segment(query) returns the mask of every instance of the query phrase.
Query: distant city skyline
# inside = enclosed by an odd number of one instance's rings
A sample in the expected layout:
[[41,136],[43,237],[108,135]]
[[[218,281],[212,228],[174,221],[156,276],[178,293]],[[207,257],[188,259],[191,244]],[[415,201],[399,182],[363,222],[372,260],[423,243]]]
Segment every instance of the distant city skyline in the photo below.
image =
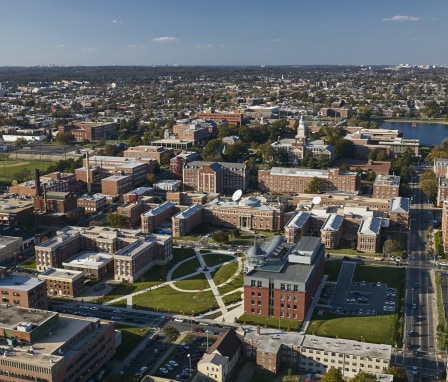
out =
[[0,66],[59,65],[63,66],[154,65],[394,65],[402,64],[421,65],[448,65],[448,52],[445,48],[445,38],[448,34],[448,25],[443,18],[448,12],[448,2],[431,0],[425,2],[413,0],[380,0],[373,2],[351,0],[341,3],[326,0],[314,1],[268,0],[211,2],[203,0],[132,0],[128,1],[108,0],[80,0],[69,2],[50,0],[1,0],[0,7],[2,18],[2,32],[0,36]]

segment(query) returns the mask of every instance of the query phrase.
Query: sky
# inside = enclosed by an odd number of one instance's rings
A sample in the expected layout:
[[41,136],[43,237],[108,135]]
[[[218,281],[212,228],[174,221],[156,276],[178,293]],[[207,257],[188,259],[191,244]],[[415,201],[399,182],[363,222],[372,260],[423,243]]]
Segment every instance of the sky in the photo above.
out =
[[201,0],[0,0],[0,66],[58,65],[62,66],[153,65],[391,65],[403,64],[424,65],[448,65],[448,51],[447,47],[448,25],[445,19],[448,12],[448,1],[444,0],[348,0],[339,2],[326,0],[227,0],[223,1]]

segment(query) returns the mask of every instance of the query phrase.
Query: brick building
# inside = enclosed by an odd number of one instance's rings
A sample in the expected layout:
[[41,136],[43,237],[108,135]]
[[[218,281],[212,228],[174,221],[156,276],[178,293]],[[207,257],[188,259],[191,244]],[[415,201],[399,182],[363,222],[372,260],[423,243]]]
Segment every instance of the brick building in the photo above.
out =
[[172,237],[163,235],[153,235],[145,241],[137,241],[117,252],[114,256],[114,280],[124,282],[132,282],[136,281],[148,271],[156,265],[161,265],[165,264],[172,259]]
[[179,211],[178,207],[172,202],[165,202],[159,205],[153,205],[151,209],[141,215],[141,229],[143,233],[150,233],[155,232],[156,228],[160,225],[164,223],[170,222],[173,215]]
[[85,278],[103,279],[114,274],[114,262],[113,255],[107,253],[90,251],[84,251],[62,264],[65,271],[76,272],[82,272]]
[[231,112],[209,111],[207,112],[203,112],[199,113],[198,118],[201,118],[207,120],[219,121],[220,122],[224,120],[226,121],[229,126],[241,126],[242,123],[244,118],[244,114],[240,112]]
[[7,273],[7,268],[3,267],[0,267],[0,286],[1,306],[13,306],[37,309],[48,309],[48,302],[45,282],[34,277],[23,276]]
[[201,155],[197,152],[193,152],[183,151],[183,152],[170,159],[170,170],[181,179],[182,178],[183,170],[184,165],[189,162],[199,160]]
[[320,180],[320,184],[319,188],[320,192],[333,191],[338,191],[356,193],[359,191],[361,184],[361,178],[359,174],[355,172],[348,172],[337,169],[319,170],[308,169],[288,168],[275,167],[258,171],[258,182],[260,190],[264,192],[294,194],[306,192],[308,186],[312,180],[316,178]]
[[173,237],[178,237],[183,236],[190,232],[198,225],[203,222],[204,210],[204,206],[199,204],[194,204],[183,211],[179,213],[172,217],[172,231]]
[[363,220],[359,228],[357,246],[357,250],[362,252],[373,253],[377,252],[381,230],[381,218],[374,217],[370,217]]
[[448,158],[437,158],[434,160],[433,171],[438,178],[448,178]]
[[65,214],[76,209],[77,207],[77,200],[76,195],[72,192],[59,192],[52,191],[48,192],[44,192],[43,195],[34,195],[34,210],[44,213],[56,213]]
[[202,162],[204,161],[194,161],[185,164],[183,168],[183,179],[184,187],[190,189],[203,192],[212,193],[218,193],[230,195],[236,190],[240,189],[244,191],[248,189],[250,177],[250,172],[246,163]]
[[101,190],[102,194],[109,195],[117,197],[122,194],[126,193],[132,190],[135,185],[132,175],[113,175],[108,177],[101,180]]
[[377,175],[373,184],[373,188],[372,197],[375,198],[388,199],[399,196],[400,176],[390,175]]
[[107,203],[106,197],[101,194],[95,194],[93,195],[84,195],[77,198],[77,207],[81,209],[86,214],[93,214],[97,213],[101,211],[106,207]]
[[36,168],[36,175],[38,178],[36,188],[36,179],[27,181],[19,184],[10,186],[9,191],[10,193],[15,194],[30,196],[43,193],[44,189],[48,192],[50,191],[59,192],[76,192],[80,190],[81,186],[77,183],[75,174],[69,173],[54,172],[44,176],[40,176],[39,172]]
[[79,271],[69,271],[65,269],[50,268],[38,275],[38,279],[46,281],[47,294],[51,296],[56,296],[75,297],[83,293],[85,289],[84,278],[83,272]]
[[208,140],[216,136],[218,131],[217,123],[212,120],[204,121],[206,120],[193,120],[188,119],[184,120],[177,120],[173,127],[173,134],[180,140],[191,141],[195,144],[203,142]]
[[118,134],[118,123],[108,123],[86,122],[78,122],[72,124],[58,127],[58,133],[70,133],[75,137],[77,142],[82,142],[86,140],[93,142],[100,140],[104,140],[113,139],[117,138]]
[[284,223],[283,206],[281,205],[262,203],[260,199],[251,196],[237,201],[230,201],[222,199],[215,199],[205,205],[204,216],[204,221],[212,225],[233,228],[237,228],[245,230],[258,230],[277,231],[282,229]]
[[169,160],[174,154],[174,149],[159,146],[138,145],[140,146],[130,147],[122,153],[124,158],[149,159],[155,159],[160,165],[162,162],[162,158],[164,161],[166,157]]
[[[5,381],[42,381],[51,382],[91,380],[96,379],[103,368],[115,354],[116,348],[119,344],[119,335],[115,331],[114,323],[91,317],[79,317],[57,313],[45,310],[28,309],[16,307],[0,307],[0,314],[2,318],[0,325],[0,330],[8,344],[8,351],[0,358],[0,378]],[[39,280],[44,287],[46,282]]]
[[443,249],[445,253],[448,253],[448,201],[444,201],[442,205],[442,219],[441,226],[443,242]]
[[126,220],[130,227],[133,227],[140,224],[141,220],[141,214],[145,212],[149,207],[144,203],[127,203],[118,207],[117,210],[118,215],[123,216]]
[[248,250],[246,256],[246,262],[247,272],[244,277],[244,310],[245,314],[269,317],[283,318],[303,321],[321,281],[323,276],[324,258],[324,247],[319,238],[304,236],[289,254],[281,256],[282,250],[278,250],[279,245],[270,245],[265,252],[255,245]]

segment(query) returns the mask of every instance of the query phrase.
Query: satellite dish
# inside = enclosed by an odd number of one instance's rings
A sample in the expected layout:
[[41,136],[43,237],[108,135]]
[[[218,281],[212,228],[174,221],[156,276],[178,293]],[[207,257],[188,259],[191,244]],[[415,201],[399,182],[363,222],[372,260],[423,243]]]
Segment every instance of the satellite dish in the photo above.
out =
[[243,191],[240,189],[239,189],[235,191],[232,196],[232,200],[236,202],[237,201],[242,197]]
[[315,205],[319,205],[321,202],[321,197],[317,196],[312,199],[312,204]]

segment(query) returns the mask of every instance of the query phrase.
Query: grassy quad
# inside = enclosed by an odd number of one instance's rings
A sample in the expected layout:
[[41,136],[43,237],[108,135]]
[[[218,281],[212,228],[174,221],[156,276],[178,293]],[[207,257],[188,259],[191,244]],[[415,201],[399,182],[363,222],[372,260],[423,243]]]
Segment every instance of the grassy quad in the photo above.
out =
[[146,292],[133,297],[133,304],[138,307],[148,307],[152,310],[159,311],[166,311],[172,313],[176,313],[188,315],[192,315],[202,313],[218,307],[216,300],[212,292],[206,290],[193,293],[184,292],[176,290],[167,285],[150,292]]

